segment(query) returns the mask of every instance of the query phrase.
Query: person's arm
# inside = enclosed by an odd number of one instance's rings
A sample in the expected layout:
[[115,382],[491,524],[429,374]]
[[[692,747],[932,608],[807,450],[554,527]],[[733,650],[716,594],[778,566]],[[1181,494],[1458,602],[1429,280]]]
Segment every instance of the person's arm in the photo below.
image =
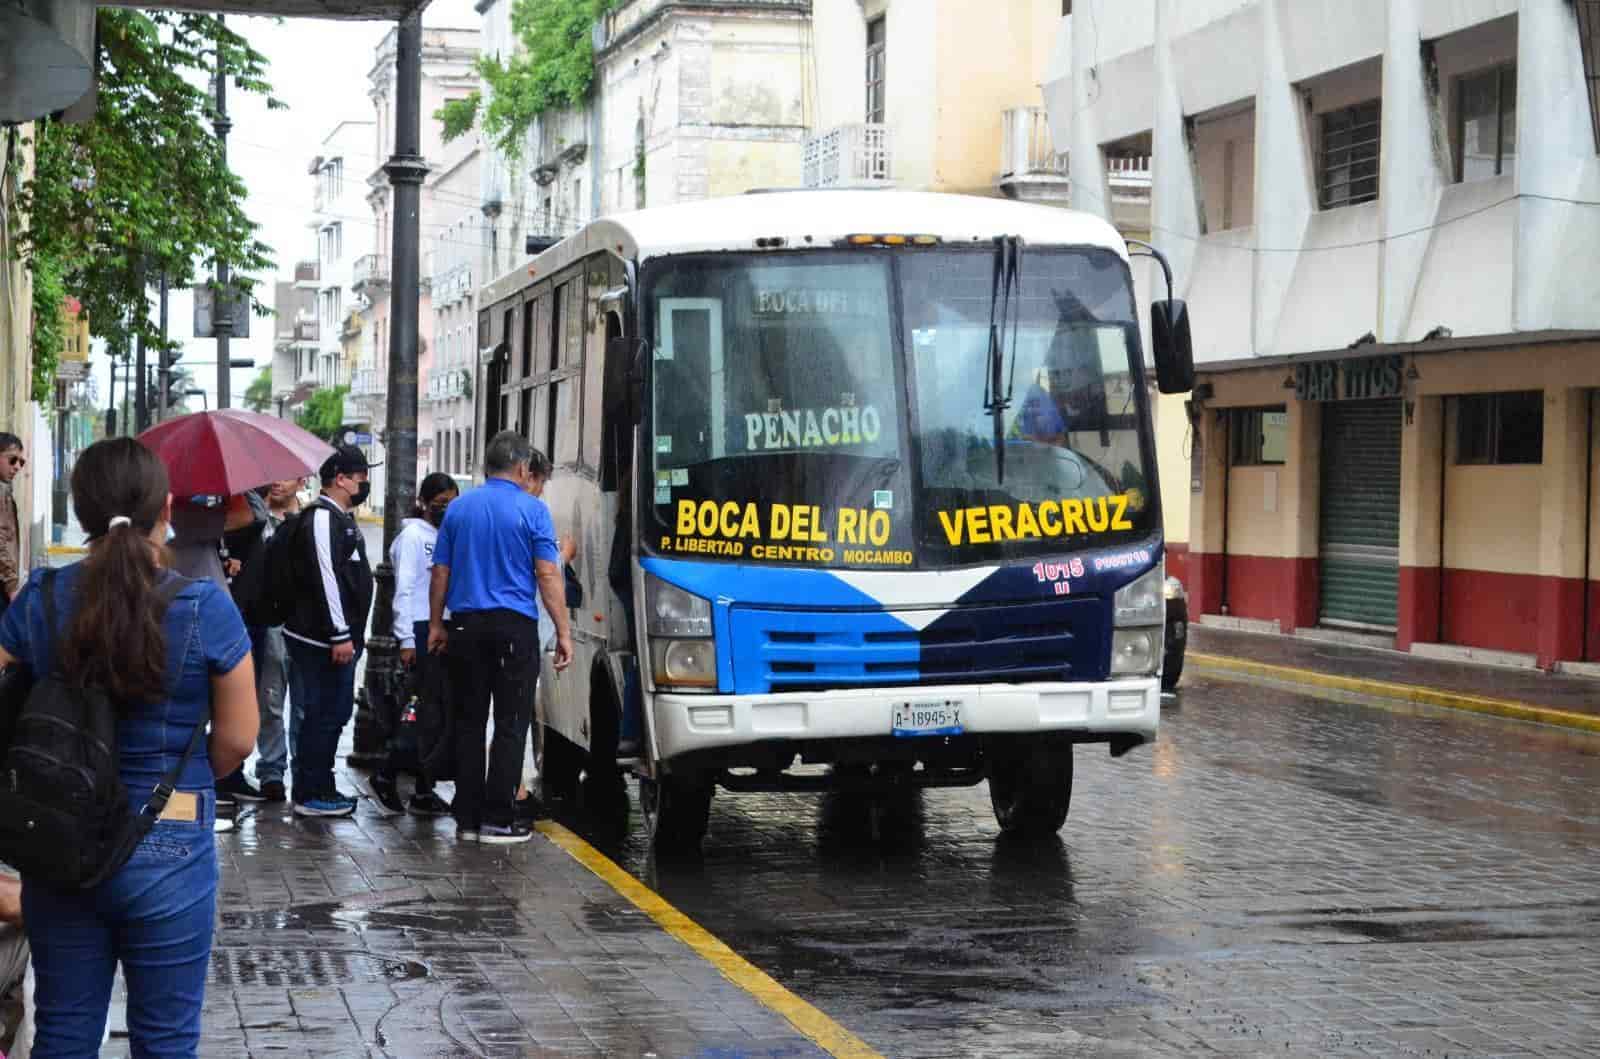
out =
[[561,567],[555,562],[538,558],[535,562],[535,572],[541,597],[546,611],[556,627],[556,646],[553,663],[556,670],[563,670],[572,662],[573,654],[569,615],[566,604],[565,578]]
[[21,586],[18,523],[14,497],[7,495],[0,502],[0,585],[9,601],[17,596]]
[[345,618],[338,582],[334,571],[332,541],[332,513],[324,506],[318,506],[311,512],[313,549],[325,604],[329,618],[332,661],[338,665],[350,664],[354,657],[352,635]]
[[562,534],[559,540],[559,548],[563,563],[570,563],[577,557],[578,549],[575,538],[570,534]]
[[256,682],[252,659],[248,654],[228,672],[211,676],[212,712],[208,751],[213,773],[219,777],[228,775],[245,762],[257,742],[260,716],[256,691]]
[[430,653],[438,653],[446,647],[448,638],[443,619],[450,578],[450,567],[436,563],[432,569],[429,594],[430,604],[430,624],[427,648]]
[[19,877],[8,874],[0,874],[0,922],[19,927],[23,926],[21,899],[21,881]]
[[237,769],[248,757],[256,743],[260,720],[250,638],[237,608],[227,593],[208,583],[202,583],[198,617],[198,629],[211,681],[211,711],[208,753],[215,777],[223,777]]

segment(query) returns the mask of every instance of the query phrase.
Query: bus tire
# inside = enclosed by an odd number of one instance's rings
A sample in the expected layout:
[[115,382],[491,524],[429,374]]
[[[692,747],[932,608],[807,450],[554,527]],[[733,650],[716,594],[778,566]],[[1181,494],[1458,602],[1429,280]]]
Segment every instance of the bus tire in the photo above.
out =
[[583,767],[583,751],[564,736],[548,725],[542,725],[538,771],[545,800],[570,800],[576,796]]
[[993,811],[1003,833],[1009,836],[1033,839],[1054,836],[1064,825],[1069,812],[1073,777],[1073,744],[1063,740],[1042,738],[1035,746],[1023,748],[1018,753],[989,756],[986,769]]
[[698,851],[707,830],[714,785],[700,777],[692,775],[663,774],[655,778],[644,777],[639,780],[640,805],[645,821],[647,835],[653,850],[659,853],[693,853]]

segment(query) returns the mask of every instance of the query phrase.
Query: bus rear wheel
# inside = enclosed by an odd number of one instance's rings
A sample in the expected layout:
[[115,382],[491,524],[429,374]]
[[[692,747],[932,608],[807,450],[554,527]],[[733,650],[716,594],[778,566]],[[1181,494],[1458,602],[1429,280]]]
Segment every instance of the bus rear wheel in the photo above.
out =
[[1069,812],[1073,777],[1073,745],[1068,741],[1043,738],[1033,745],[993,754],[988,757],[986,771],[993,811],[1003,833],[1010,836],[1033,839],[1053,836],[1064,825]]
[[640,807],[645,819],[647,835],[656,852],[675,853],[691,853],[698,850],[707,830],[714,785],[706,779],[695,775],[662,774],[654,778],[642,777],[639,782]]

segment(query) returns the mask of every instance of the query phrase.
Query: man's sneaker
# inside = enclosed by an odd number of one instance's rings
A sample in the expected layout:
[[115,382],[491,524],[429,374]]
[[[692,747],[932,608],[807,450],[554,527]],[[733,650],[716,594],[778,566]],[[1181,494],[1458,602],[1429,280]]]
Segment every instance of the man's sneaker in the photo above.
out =
[[508,825],[485,824],[480,827],[478,841],[482,844],[493,844],[498,845],[523,843],[530,840],[534,834],[533,830],[527,823],[519,821]]
[[348,817],[354,813],[356,806],[355,800],[335,794],[315,797],[302,801],[296,801],[293,808],[294,815],[306,817]]
[[403,815],[406,811],[406,806],[399,794],[395,779],[374,774],[370,784],[375,797],[383,809],[393,815]]
[[221,834],[233,832],[236,828],[237,804],[231,801],[217,800],[214,822],[214,833]]
[[287,793],[284,783],[278,779],[262,784],[261,791],[263,800],[268,803],[284,803],[287,799]]
[[416,815],[428,817],[440,817],[450,815],[453,806],[434,792],[415,793],[409,803],[409,811]]
[[480,830],[476,828],[463,828],[458,825],[456,833],[458,840],[464,842],[476,843],[480,841]]
[[244,776],[236,774],[217,782],[216,790],[219,797],[239,802],[259,803],[268,800],[262,792],[250,784]]

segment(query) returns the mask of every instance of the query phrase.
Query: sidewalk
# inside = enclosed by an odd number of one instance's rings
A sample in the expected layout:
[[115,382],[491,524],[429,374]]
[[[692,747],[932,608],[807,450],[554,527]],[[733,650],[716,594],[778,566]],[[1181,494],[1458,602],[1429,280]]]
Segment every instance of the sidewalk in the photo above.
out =
[[1191,624],[1187,659],[1193,671],[1238,674],[1281,682],[1292,683],[1600,732],[1600,681],[1485,665],[1425,659],[1404,653],[1294,637],[1222,629]]
[[[693,1056],[806,1056],[875,1054],[841,1028],[743,961],[570,830],[552,822],[525,845],[500,847],[460,843],[450,821],[388,816],[364,796],[354,819],[297,820],[284,805],[241,806],[236,831],[216,837],[221,873],[218,926],[211,962],[199,1054],[207,1056]],[[128,1055],[125,1017],[118,1002],[112,1013],[109,1056]],[[362,776],[344,767],[348,733],[339,757],[341,789],[366,793]]]

